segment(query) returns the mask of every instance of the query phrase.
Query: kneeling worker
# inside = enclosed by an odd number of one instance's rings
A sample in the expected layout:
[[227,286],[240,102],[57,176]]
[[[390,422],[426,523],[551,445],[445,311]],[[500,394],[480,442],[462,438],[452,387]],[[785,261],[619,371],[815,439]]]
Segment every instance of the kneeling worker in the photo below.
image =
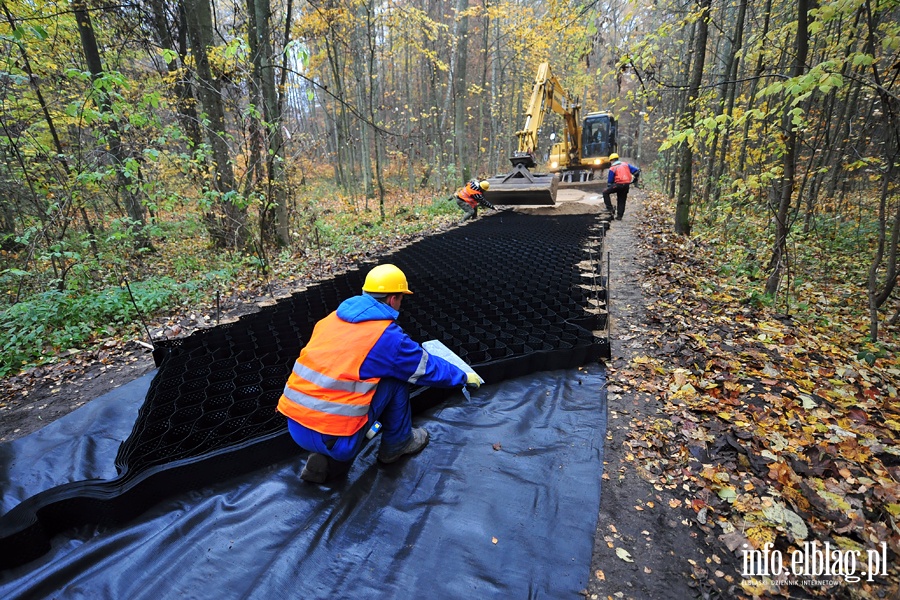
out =
[[477,179],[473,179],[457,191],[455,195],[456,203],[465,213],[460,222],[463,222],[469,219],[477,216],[477,207],[480,205],[495,210],[497,209],[488,201],[484,198],[483,193],[489,190],[491,184],[486,180],[478,181]]
[[317,323],[310,339],[295,363],[276,410],[288,417],[288,430],[294,441],[311,453],[301,474],[303,480],[320,484],[330,477],[345,473],[366,442],[366,435],[377,420],[383,425],[378,460],[390,464],[405,455],[417,453],[427,445],[430,434],[423,428],[412,429],[409,384],[448,388],[479,385],[477,375],[467,373],[439,357],[430,355],[395,323],[405,294],[411,294],[405,274],[393,264],[381,264],[367,274],[361,294],[343,301],[336,310]]

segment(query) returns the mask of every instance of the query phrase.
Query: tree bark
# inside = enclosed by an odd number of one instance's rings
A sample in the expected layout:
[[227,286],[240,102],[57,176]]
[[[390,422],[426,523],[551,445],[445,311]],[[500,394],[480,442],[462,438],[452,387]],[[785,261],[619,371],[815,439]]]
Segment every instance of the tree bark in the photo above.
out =
[[219,79],[212,74],[208,51],[213,45],[212,33],[213,29],[211,8],[208,0],[185,0],[188,34],[195,62],[197,77],[198,94],[207,117],[206,136],[212,152],[213,174],[212,188],[216,193],[216,203],[206,217],[207,227],[215,246],[235,248],[243,246],[246,236],[245,226],[246,218],[246,209],[234,201],[235,179],[228,146],[226,140],[225,116]]
[[[696,100],[699,94],[705,62],[706,47],[709,25],[709,15],[711,0],[699,0],[698,4],[700,16],[697,22],[697,32],[694,49],[694,57],[692,63],[692,72],[683,122],[688,126],[693,126],[696,115]],[[685,141],[680,148],[678,192],[676,203],[675,226],[675,232],[684,235],[689,235],[691,231],[690,213],[691,201],[693,161],[692,150],[689,144]]]
[[255,40],[254,69],[257,79],[257,85],[261,92],[266,145],[266,191],[267,203],[273,204],[275,209],[275,235],[278,245],[285,246],[290,243],[289,213],[286,200],[285,185],[283,178],[283,150],[282,117],[275,82],[275,62],[269,22],[271,15],[271,5],[269,0],[248,0],[248,10],[252,7],[254,28],[250,33]]
[[[122,143],[120,133],[116,119],[112,117],[109,121],[106,143],[113,161],[120,188],[125,200],[126,210],[135,230],[137,245],[142,248],[150,248],[151,246],[143,230],[146,225],[146,217],[144,208],[134,189],[140,186],[140,172],[129,173],[126,164],[129,157],[126,149]],[[72,4],[86,62],[94,81],[103,77],[104,71],[98,45],[86,4],[83,0],[77,0]],[[106,93],[98,88],[96,101],[101,112],[112,115],[112,111]]]
[[[792,109],[790,98],[786,98],[782,121],[782,128],[786,137],[780,197],[775,217],[775,239],[771,261],[772,271],[766,282],[765,293],[774,296],[779,287],[788,257],[787,240],[790,231],[789,212],[794,186],[794,179],[797,163],[797,143],[798,135],[792,121]],[[809,0],[798,0],[798,14],[795,53],[791,77],[798,77],[804,73],[808,50],[808,14]]]
[[728,149],[730,141],[731,123],[736,94],[738,65],[740,61],[739,55],[743,45],[743,32],[748,0],[740,0],[734,31],[734,41],[729,56],[726,76],[725,99],[725,113],[726,119],[723,125],[722,141],[719,156],[712,161],[714,166],[711,179],[713,203],[719,200],[721,190],[721,179],[724,172]]

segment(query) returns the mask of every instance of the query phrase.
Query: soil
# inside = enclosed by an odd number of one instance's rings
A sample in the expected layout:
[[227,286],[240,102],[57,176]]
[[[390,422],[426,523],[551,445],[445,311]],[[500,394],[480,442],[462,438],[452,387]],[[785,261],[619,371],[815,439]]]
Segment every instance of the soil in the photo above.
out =
[[[594,543],[590,581],[581,595],[592,600],[611,598],[718,598],[729,583],[722,579],[731,560],[721,560],[714,553],[722,544],[708,538],[696,524],[693,510],[670,508],[670,502],[677,498],[677,491],[649,483],[637,472],[624,444],[633,428],[640,428],[644,419],[660,410],[659,399],[654,395],[624,389],[616,384],[617,371],[625,368],[634,356],[651,353],[650,342],[642,334],[646,306],[641,284],[641,265],[652,259],[640,246],[637,230],[642,226],[642,190],[632,189],[623,221],[613,221],[605,239],[610,261],[611,360],[609,364],[608,423],[599,518]],[[63,356],[58,363],[37,368],[0,382],[0,443],[23,437],[108,391],[152,371],[155,367],[148,343],[135,340],[122,343],[110,340],[97,350]],[[605,211],[600,193],[560,189],[555,207],[515,208],[539,214],[585,214]],[[168,320],[149,324],[152,333],[183,336],[215,322],[197,313],[174,316]],[[259,304],[251,302],[230,308],[222,314],[226,320],[258,309]]]

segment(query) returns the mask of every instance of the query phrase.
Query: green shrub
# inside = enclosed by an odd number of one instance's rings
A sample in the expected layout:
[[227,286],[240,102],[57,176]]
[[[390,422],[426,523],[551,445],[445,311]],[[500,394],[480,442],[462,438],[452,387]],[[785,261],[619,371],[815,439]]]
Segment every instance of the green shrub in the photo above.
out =
[[138,317],[138,309],[142,315],[152,314],[173,303],[186,293],[193,293],[197,285],[179,284],[173,279],[165,277],[131,284],[134,304],[126,287],[112,287],[86,293],[47,291],[11,306],[0,314],[0,339],[4,340],[0,353],[0,377],[13,373],[25,365],[47,362],[69,348],[86,346],[99,332],[116,331],[134,322]]

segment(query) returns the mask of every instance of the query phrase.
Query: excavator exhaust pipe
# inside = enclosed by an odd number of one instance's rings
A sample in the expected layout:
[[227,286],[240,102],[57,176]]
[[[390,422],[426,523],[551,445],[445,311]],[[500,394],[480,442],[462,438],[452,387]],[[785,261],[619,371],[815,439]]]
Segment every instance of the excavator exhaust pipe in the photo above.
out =
[[536,174],[529,172],[522,163],[515,165],[512,171],[507,174],[495,175],[487,180],[490,184],[490,188],[484,195],[486,200],[496,205],[554,206],[559,185],[559,176],[555,174]]

